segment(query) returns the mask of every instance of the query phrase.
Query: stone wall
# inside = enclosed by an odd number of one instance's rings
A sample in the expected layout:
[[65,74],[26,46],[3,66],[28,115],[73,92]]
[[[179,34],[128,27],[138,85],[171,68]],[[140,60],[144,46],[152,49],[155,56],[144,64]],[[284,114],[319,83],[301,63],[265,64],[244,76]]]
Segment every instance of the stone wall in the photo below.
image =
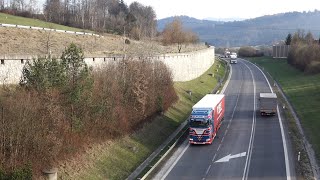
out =
[[[149,57],[150,60],[156,60],[164,62],[172,71],[174,81],[188,81],[198,77],[211,67],[210,66],[214,63],[214,55],[215,57],[214,47],[210,47],[210,48],[198,51],[188,53],[170,54],[166,54],[158,56]],[[33,56],[0,56],[0,84],[18,84],[22,73],[22,69],[24,65],[28,60],[32,60]],[[85,62],[94,69],[97,67],[101,67],[108,64],[119,60],[124,57],[86,57]]]

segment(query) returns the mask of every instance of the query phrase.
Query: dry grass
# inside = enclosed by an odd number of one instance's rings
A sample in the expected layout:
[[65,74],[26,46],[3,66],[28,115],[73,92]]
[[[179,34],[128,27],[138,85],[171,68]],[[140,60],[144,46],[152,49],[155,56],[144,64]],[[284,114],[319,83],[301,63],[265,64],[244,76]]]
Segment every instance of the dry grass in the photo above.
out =
[[[138,41],[130,40],[130,44],[124,44],[124,37],[110,34],[104,34],[103,37],[88,36],[46,31],[42,30],[33,30],[12,28],[0,27],[0,54],[5,55],[44,55],[47,51],[47,44],[50,44],[50,49],[52,54],[60,55],[65,48],[72,42],[83,48],[85,53],[87,56],[96,55],[104,55],[123,54],[124,52],[127,54],[141,54],[145,55],[171,53],[176,53],[178,50],[176,45],[168,46],[164,46],[155,41]],[[182,52],[187,52],[207,48],[202,44],[198,44],[194,45],[182,46]]]

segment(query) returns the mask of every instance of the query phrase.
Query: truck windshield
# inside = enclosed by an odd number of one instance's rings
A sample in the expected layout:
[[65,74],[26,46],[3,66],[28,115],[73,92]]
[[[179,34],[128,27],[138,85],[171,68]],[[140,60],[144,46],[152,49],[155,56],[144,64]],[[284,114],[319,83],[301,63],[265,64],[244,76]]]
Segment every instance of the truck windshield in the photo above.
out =
[[190,120],[190,127],[197,128],[207,128],[209,125],[209,121],[207,120],[201,119],[203,120]]

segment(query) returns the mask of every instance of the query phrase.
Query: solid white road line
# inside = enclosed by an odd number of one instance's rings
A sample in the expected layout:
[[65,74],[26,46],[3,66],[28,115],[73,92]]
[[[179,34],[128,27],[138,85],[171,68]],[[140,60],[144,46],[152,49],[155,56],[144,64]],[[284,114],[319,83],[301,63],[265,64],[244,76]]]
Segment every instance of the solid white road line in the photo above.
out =
[[170,167],[168,170],[161,179],[162,180],[164,180],[166,177],[171,171],[182,156],[189,147],[190,145],[188,142],[188,144],[181,153],[178,157]]
[[258,66],[253,63],[249,61],[246,62],[248,62],[255,66],[263,75],[265,78],[272,93],[273,93],[273,89],[272,89],[268,79],[264,73]]
[[246,180],[248,177],[249,169],[251,160],[252,150],[253,143],[254,139],[255,128],[256,122],[256,86],[255,81],[252,70],[251,71],[250,67],[245,64],[246,63],[240,62],[242,63],[248,68],[251,74],[253,80],[254,92],[254,98],[253,105],[254,103],[253,110],[253,121],[252,126],[250,139],[248,148],[246,161],[243,174],[242,180]]
[[284,155],[285,159],[286,169],[287,180],[291,180],[290,170],[289,165],[288,153],[286,139],[284,133],[284,131],[281,117],[279,111],[280,113],[279,108],[277,105],[277,112],[280,125],[282,139],[283,141]]
[[[277,105],[277,110],[278,118],[280,126],[282,138],[283,146],[284,150],[285,162],[286,170],[287,180],[291,180],[290,166],[288,158],[288,152],[286,140],[284,133],[283,124],[282,126],[282,121],[281,117],[279,113],[279,109]],[[267,82],[272,93],[273,93],[273,91],[268,79],[267,78],[263,71],[256,65],[249,61],[246,62],[248,62],[255,66],[263,75],[265,78]]]

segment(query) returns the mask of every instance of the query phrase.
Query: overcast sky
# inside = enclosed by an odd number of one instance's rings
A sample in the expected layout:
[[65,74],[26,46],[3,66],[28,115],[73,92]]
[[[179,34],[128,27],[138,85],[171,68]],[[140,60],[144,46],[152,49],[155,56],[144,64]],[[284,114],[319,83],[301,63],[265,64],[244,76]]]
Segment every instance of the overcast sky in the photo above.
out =
[[313,11],[316,9],[320,10],[320,0],[123,0],[129,6],[132,2],[136,1],[146,6],[152,6],[156,12],[157,16],[157,19],[161,19],[167,17],[178,15],[185,15],[199,19],[202,19],[210,17],[213,18],[239,18],[244,19],[253,18],[265,15],[270,15],[278,13],[294,11]]

